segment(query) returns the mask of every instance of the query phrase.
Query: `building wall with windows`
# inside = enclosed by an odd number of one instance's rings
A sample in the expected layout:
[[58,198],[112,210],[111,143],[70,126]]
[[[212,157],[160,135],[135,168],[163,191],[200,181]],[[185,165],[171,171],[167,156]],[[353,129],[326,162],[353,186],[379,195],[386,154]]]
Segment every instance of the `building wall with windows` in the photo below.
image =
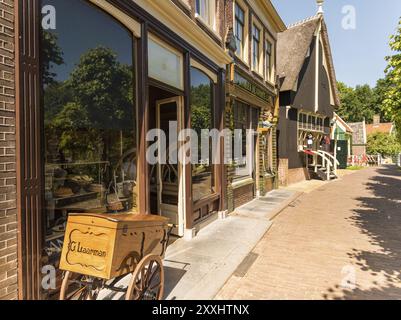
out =
[[[0,298],[43,299],[57,296],[61,275],[58,265],[65,219],[71,211],[107,213],[115,212],[157,214],[162,210],[154,191],[153,170],[146,160],[146,133],[156,125],[160,126],[173,115],[183,128],[210,128],[223,129],[224,93],[226,66],[233,60],[224,49],[223,1],[211,1],[203,4],[194,0],[151,1],[138,0],[127,5],[126,0],[73,0],[67,1],[45,0],[0,0],[0,183]],[[225,187],[223,165],[210,165],[210,154],[197,167],[183,166],[178,169],[180,184],[173,181],[176,188],[173,195],[177,201],[177,235],[195,234],[203,220],[224,209]],[[57,10],[57,32],[43,28],[41,8],[45,5],[54,5]],[[56,271],[57,289],[42,287],[42,266],[53,266]],[[165,106],[163,116],[156,114],[161,105]],[[98,33],[102,27],[107,32]],[[20,14],[14,18],[14,10]],[[177,108],[170,114],[169,108]],[[203,113],[211,116],[202,118]]]
[[279,35],[278,46],[278,71],[281,77],[279,131],[279,172],[287,176],[280,177],[280,183],[285,185],[301,181],[310,178],[308,164],[317,163],[317,156],[312,157],[304,152],[309,149],[313,151],[321,150],[329,152],[332,148],[330,140],[334,110],[340,104],[336,84],[335,73],[330,48],[327,30],[322,13],[290,26],[287,30]]
[[[227,79],[226,126],[232,129],[253,129],[258,133],[253,137],[243,141],[243,152],[242,159],[246,159],[246,164],[240,164],[239,158],[234,156],[232,165],[227,167],[228,188],[227,195],[227,205],[229,212],[259,195],[263,195],[275,187],[277,183],[277,140],[276,129],[278,114],[277,102],[278,94],[276,79],[276,52],[277,34],[285,30],[285,26],[270,1],[238,0],[226,1],[226,34],[233,38],[225,40],[227,44],[231,39],[235,46],[231,51],[235,61],[227,70]],[[255,157],[249,157],[250,153]]]

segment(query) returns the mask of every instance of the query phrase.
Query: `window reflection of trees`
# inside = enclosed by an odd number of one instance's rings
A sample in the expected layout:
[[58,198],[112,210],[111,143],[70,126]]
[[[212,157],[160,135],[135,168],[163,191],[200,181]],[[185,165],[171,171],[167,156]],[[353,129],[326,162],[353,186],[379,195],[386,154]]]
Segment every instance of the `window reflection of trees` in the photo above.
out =
[[203,129],[207,129],[209,130],[213,128],[213,83],[207,75],[195,68],[191,68],[191,123],[192,129],[196,131],[198,136],[198,163],[192,165],[192,193],[194,202],[213,193],[213,176],[212,153],[212,146],[211,139],[209,139],[209,152],[207,158],[202,158],[201,153],[201,138]]
[[[57,265],[64,233],[65,220],[69,212],[79,212],[110,213],[130,210],[135,206],[136,198],[134,192],[136,176],[136,122],[133,65],[122,61],[121,56],[122,47],[130,48],[132,57],[133,37],[110,16],[81,0],[72,0],[67,3],[56,0],[46,0],[41,4],[51,4],[55,6],[61,21],[71,21],[77,9],[88,14],[88,20],[77,22],[78,26],[59,23],[60,27],[50,31],[43,29],[41,39],[41,68],[42,74],[45,177],[45,235],[44,262]],[[95,46],[67,41],[67,34],[74,33],[87,24],[93,23],[98,19],[105,23],[104,28],[111,27],[121,33],[116,39],[126,39],[127,44],[113,43],[108,34],[107,42],[101,33],[94,34],[91,43],[97,42]],[[74,57],[75,52],[82,52],[78,58]],[[68,6],[68,10],[60,6]]]

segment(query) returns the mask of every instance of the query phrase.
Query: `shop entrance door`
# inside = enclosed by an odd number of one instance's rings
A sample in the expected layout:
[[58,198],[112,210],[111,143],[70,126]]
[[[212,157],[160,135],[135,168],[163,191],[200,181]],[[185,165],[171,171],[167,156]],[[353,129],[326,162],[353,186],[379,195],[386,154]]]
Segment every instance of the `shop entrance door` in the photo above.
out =
[[179,158],[179,150],[180,144],[176,141],[171,141],[170,135],[175,133],[169,130],[175,130],[174,126],[171,126],[172,122],[176,122],[177,135],[182,128],[183,118],[182,106],[183,107],[182,97],[167,98],[169,99],[159,100],[156,103],[156,126],[164,132],[166,138],[164,147],[161,139],[158,139],[158,154],[159,160],[157,166],[157,184],[158,206],[158,213],[170,219],[170,223],[175,224],[172,233],[179,236],[183,236],[184,231],[185,185],[184,172],[182,162]]

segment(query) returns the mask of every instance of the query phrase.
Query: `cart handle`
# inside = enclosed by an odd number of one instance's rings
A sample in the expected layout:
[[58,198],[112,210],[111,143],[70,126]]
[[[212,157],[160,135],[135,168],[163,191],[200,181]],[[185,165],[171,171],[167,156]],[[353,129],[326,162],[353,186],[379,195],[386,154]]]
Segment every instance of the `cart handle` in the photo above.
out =
[[168,245],[171,233],[175,225],[169,223],[168,225],[167,223],[168,229],[168,230],[165,235],[165,236],[162,241],[161,241],[163,245],[161,254],[159,255],[162,257],[163,257]]

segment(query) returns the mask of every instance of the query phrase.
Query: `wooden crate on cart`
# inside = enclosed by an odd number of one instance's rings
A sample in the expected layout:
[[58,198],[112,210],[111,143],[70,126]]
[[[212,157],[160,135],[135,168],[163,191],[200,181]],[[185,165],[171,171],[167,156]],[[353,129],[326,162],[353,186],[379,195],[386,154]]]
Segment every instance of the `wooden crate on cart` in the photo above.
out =
[[104,279],[112,279],[133,272],[142,258],[147,255],[164,256],[168,234],[167,218],[155,215],[123,214],[118,215],[102,214],[69,214],[60,264],[60,269],[71,272]]

